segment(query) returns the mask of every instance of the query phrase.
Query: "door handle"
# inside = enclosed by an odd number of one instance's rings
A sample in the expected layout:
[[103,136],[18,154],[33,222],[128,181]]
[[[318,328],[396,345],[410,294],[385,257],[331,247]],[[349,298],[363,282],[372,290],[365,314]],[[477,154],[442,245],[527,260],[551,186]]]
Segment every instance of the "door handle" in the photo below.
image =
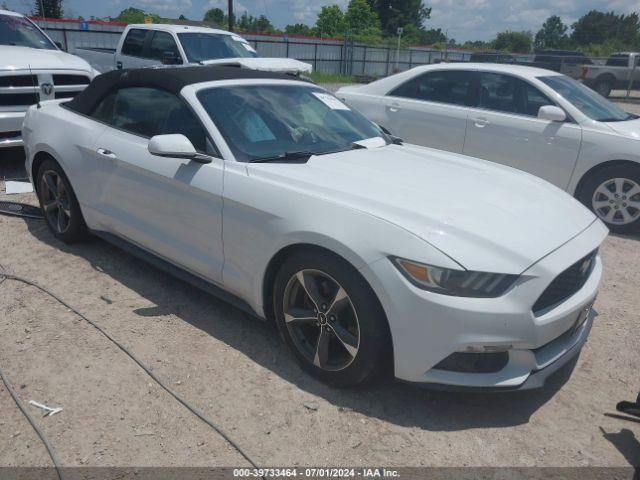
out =
[[396,103],[391,103],[393,104],[388,105],[388,109],[392,112],[395,113],[401,110],[402,108],[400,104]]
[[108,158],[112,160],[117,160],[117,155],[109,150],[102,148],[98,148],[96,151],[100,156]]
[[481,117],[479,118],[477,118],[473,119],[475,126],[479,128],[482,128],[490,124],[490,121],[485,118]]

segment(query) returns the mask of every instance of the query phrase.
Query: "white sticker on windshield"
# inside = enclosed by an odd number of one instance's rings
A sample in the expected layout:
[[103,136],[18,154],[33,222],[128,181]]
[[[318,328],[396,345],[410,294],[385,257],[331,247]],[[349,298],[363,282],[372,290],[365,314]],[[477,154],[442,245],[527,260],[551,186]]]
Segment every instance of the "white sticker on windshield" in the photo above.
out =
[[313,92],[313,95],[317,97],[320,100],[326,105],[333,110],[350,110],[350,108],[335,97],[327,93],[317,92]]
[[253,47],[248,44],[247,44],[243,42],[242,44],[245,49],[250,52],[255,53],[256,51]]

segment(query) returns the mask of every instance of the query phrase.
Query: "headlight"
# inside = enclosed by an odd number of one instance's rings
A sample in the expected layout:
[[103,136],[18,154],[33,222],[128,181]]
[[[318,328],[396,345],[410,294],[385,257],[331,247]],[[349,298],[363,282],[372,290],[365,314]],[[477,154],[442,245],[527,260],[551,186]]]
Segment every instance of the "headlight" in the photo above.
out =
[[394,257],[390,259],[405,277],[416,286],[422,289],[445,295],[465,297],[492,298],[501,296],[517,281],[518,275],[447,269],[415,262],[400,258]]

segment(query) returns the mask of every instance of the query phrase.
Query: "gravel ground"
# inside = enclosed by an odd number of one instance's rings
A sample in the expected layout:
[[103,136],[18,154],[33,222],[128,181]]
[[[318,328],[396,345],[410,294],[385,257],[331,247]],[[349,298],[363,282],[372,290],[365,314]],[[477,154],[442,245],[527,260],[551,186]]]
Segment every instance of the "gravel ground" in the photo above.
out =
[[[218,423],[261,465],[514,466],[640,466],[640,425],[605,416],[622,399],[633,399],[640,389],[639,237],[610,236],[603,246],[605,273],[596,307],[599,314],[589,340],[576,364],[558,373],[544,389],[526,393],[496,394],[459,394],[430,392],[390,380],[365,391],[337,391],[311,379],[294,364],[273,327],[247,317],[240,311],[158,271],[97,238],[83,245],[67,246],[54,239],[40,221],[0,216],[0,262],[7,270],[39,282],[67,300],[137,354],[156,374]],[[31,400],[65,408],[55,416],[42,418],[39,411],[29,406],[66,466],[245,466],[246,462],[218,436],[155,384],[139,367],[98,332],[62,306],[31,287],[8,281],[0,286],[0,364],[25,403]],[[0,386],[0,466],[43,466],[51,464],[44,448],[5,390]],[[22,177],[20,153],[1,152],[0,179]],[[32,194],[9,197],[0,192],[0,199],[36,203]]]

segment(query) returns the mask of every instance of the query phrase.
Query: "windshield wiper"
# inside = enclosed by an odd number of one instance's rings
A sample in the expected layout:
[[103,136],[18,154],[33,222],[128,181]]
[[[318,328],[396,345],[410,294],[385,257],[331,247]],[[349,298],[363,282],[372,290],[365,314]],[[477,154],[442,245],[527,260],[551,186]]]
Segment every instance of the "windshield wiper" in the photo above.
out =
[[270,157],[259,158],[251,160],[250,163],[256,163],[279,162],[284,162],[293,160],[297,160],[310,157],[314,155],[318,155],[320,154],[315,152],[309,151],[296,151],[292,152],[285,152],[279,155]]

